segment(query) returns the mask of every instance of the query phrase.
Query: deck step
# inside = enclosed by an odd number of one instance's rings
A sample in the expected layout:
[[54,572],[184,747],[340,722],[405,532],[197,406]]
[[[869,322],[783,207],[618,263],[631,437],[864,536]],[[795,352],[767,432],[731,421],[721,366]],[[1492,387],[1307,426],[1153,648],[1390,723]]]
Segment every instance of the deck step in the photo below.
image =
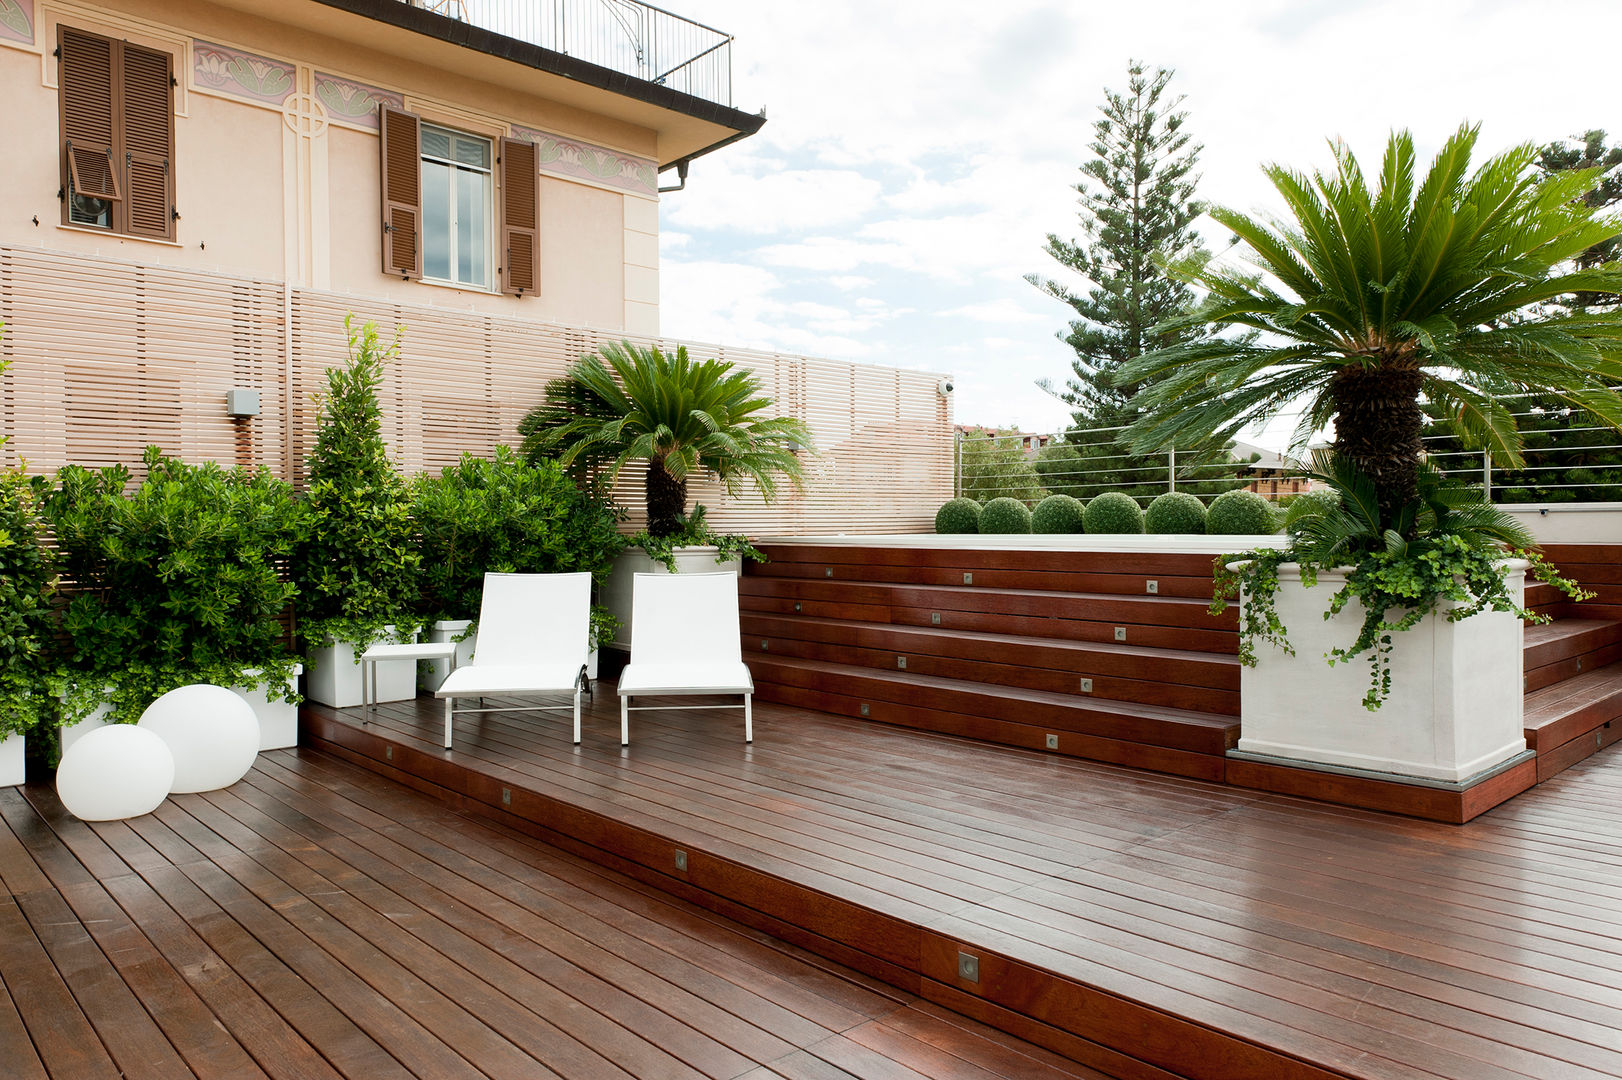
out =
[[[1238,741],[1238,718],[1214,713],[1028,689],[997,686],[906,671],[890,671],[819,660],[746,654],[760,698],[859,718],[1038,749],[1210,779],[1221,779],[1225,751]],[[1047,735],[1057,735],[1058,747],[1047,747]]]
[[1574,740],[1590,736],[1606,725],[1622,718],[1622,661],[1595,669],[1526,694],[1524,720],[1529,746],[1541,754],[1552,752]]
[[1552,623],[1526,626],[1524,633],[1524,656],[1525,690],[1530,693],[1622,660],[1622,621],[1590,618],[1558,618]]
[[1108,642],[1095,642],[871,622],[763,614],[746,612],[742,620],[744,654],[765,653],[1005,686],[1078,695],[1085,691],[1096,698],[1131,701],[1233,715],[1238,713],[1239,666],[1236,656]]

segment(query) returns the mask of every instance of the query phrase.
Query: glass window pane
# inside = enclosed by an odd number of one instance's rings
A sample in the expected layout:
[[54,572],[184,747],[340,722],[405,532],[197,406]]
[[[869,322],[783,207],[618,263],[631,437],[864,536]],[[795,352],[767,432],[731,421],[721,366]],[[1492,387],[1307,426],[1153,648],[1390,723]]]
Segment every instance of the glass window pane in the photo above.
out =
[[489,196],[491,179],[488,174],[459,169],[457,174],[458,258],[458,281],[488,288]]
[[447,159],[451,158],[451,145],[452,137],[450,132],[424,125],[421,130],[421,143],[423,155]]
[[431,278],[451,279],[451,168],[445,165],[424,160],[422,167],[422,191],[424,275]]
[[465,138],[457,138],[455,160],[459,163],[473,166],[482,169],[489,169],[491,148],[487,141]]

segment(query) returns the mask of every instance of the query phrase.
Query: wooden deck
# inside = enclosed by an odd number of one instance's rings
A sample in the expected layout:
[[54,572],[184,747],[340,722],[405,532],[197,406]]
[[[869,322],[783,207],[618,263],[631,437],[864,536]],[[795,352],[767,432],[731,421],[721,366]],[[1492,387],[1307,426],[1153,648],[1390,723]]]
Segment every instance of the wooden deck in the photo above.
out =
[[65,814],[48,786],[0,789],[0,1075],[7,1080],[133,1078],[156,1080],[545,1078],[673,1080],[742,1077],[755,1080],[1095,1078],[1098,1074],[489,822],[477,823],[405,788],[316,751],[265,754],[247,779],[222,793],[173,797],[154,814],[126,823],[87,826]]
[[[367,725],[362,712],[305,708],[306,737],[318,745],[669,891],[1111,1074],[1136,1080],[1172,1077],[1395,1080],[1597,1080],[1622,1076],[1622,753],[1611,747],[1465,826],[1435,824],[770,705],[757,706],[755,744],[741,742],[741,721],[725,713],[640,713],[622,751],[612,693],[604,693],[577,748],[557,720],[503,713],[459,725],[454,751],[440,748],[440,715],[432,700],[383,707]],[[959,977],[960,954],[978,962],[977,978]]]

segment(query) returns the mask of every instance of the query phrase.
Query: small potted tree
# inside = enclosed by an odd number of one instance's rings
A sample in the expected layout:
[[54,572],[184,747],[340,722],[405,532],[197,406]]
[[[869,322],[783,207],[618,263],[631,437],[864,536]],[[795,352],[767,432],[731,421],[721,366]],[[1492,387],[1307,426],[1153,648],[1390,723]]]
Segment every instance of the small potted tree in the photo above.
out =
[[582,357],[565,376],[548,384],[545,402],[521,421],[525,453],[532,461],[552,456],[582,483],[596,481],[611,487],[626,464],[643,462],[647,525],[621,556],[603,593],[603,603],[621,626],[617,645],[628,647],[633,573],[740,567],[742,557],[760,557],[743,537],[718,536],[706,524],[703,506],[687,514],[689,478],[706,474],[718,477],[735,496],[751,486],[768,502],[777,494],[779,476],[799,487],[805,474],[799,454],[812,452],[810,429],[799,418],[767,416],[772,405],[755,377],[726,361],[691,361],[684,345],[671,354],[625,342],[603,346],[599,355]]
[[[414,640],[417,628],[411,613],[418,591],[419,556],[408,485],[392,468],[381,432],[381,412],[377,395],[386,365],[398,356],[399,335],[385,347],[373,322],[356,329],[346,317],[349,351],[345,365],[328,369],[316,442],[309,461],[308,488],[304,501],[309,515],[308,533],[293,555],[293,578],[298,587],[299,630],[308,647],[307,696],[335,708],[362,704],[360,654],[374,642]],[[378,665],[378,701],[406,700],[416,695],[416,673],[413,661],[389,661]]]
[[[436,476],[420,475],[411,486],[422,557],[420,613],[428,624],[431,640],[459,642],[458,664],[470,659],[476,638],[473,620],[479,613],[485,572],[551,573],[588,572],[602,585],[623,545],[614,508],[593,490],[577,486],[555,462],[544,459],[528,464],[507,447],[498,447],[490,460],[465,454],[461,462]],[[600,606],[592,611],[593,642],[612,632],[611,618]],[[426,666],[426,688],[435,690],[448,672],[448,662],[431,660]]]
[[[1581,198],[1596,180],[1595,170],[1537,176],[1535,147],[1522,145],[1469,172],[1477,129],[1465,126],[1446,142],[1423,179],[1416,182],[1414,142],[1406,132],[1391,136],[1374,190],[1348,149],[1337,145],[1335,170],[1309,179],[1279,166],[1267,169],[1290,215],[1271,225],[1223,208],[1211,214],[1250,247],[1253,269],[1189,263],[1180,270],[1210,295],[1183,323],[1238,331],[1148,353],[1122,366],[1121,381],[1147,384],[1130,438],[1140,452],[1231,432],[1303,400],[1302,439],[1334,421],[1334,460],[1320,466],[1339,486],[1343,509],[1319,515],[1292,559],[1258,551],[1239,570],[1245,627],[1271,644],[1251,651],[1242,681],[1241,752],[1465,785],[1526,751],[1521,722],[1522,561],[1507,558],[1497,541],[1509,536],[1475,494],[1474,507],[1428,478],[1423,461],[1424,406],[1443,410],[1502,463],[1518,463],[1521,441],[1503,395],[1529,391],[1553,395],[1615,427],[1622,422],[1622,316],[1614,312],[1573,315],[1545,303],[1575,292],[1622,293],[1622,269],[1574,269],[1573,257],[1622,231],[1616,219],[1597,218]],[[1310,647],[1336,660],[1367,652],[1375,661],[1373,687],[1364,695],[1326,690],[1327,674],[1318,656],[1294,656],[1277,634],[1320,624],[1324,608],[1351,618],[1339,645]],[[1341,573],[1336,588],[1306,595],[1328,572]]]

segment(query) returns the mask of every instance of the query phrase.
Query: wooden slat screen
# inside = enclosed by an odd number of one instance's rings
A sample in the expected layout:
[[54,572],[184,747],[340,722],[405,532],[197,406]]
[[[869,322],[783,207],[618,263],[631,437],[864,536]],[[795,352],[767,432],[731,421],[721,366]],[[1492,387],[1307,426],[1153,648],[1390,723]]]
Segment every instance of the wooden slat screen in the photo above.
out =
[[503,292],[520,296],[538,291],[539,285],[539,243],[538,164],[535,144],[526,141],[504,138],[499,141],[500,176],[502,185],[501,204],[501,283]]
[[424,269],[421,236],[421,120],[412,114],[385,105],[380,105],[382,228],[382,264],[384,273],[419,279]]
[[121,78],[123,115],[123,138],[128,198],[126,229],[130,234],[174,239],[174,143],[172,59],[168,53],[151,50],[126,42],[122,44]]
[[[116,126],[114,85],[117,43],[100,36],[63,27],[59,28],[61,126],[63,139],[64,191],[111,200],[121,198],[114,157]],[[67,201],[64,197],[64,222],[67,214]]]
[[[518,421],[574,359],[624,335],[613,332],[293,289],[291,327],[282,327],[282,284],[0,246],[0,317],[8,324],[0,348],[15,364],[0,382],[0,421],[14,438],[0,451],[0,464],[26,458],[32,471],[48,471],[69,460],[138,462],[140,447],[152,441],[188,460],[237,461],[240,428],[224,415],[224,392],[231,387],[259,389],[262,415],[249,422],[252,458],[285,476],[289,437],[295,462],[311,451],[325,368],[345,358],[344,315],[376,320],[385,334],[406,327],[401,361],[385,376],[382,399],[385,432],[397,467],[407,474],[442,468],[467,451],[486,455],[501,443],[516,444]],[[951,417],[934,375],[750,350],[689,345],[697,355],[734,361],[756,373],[781,412],[808,420],[823,455],[808,462],[811,480],[804,494],[787,493],[769,508],[754,498],[727,499],[714,481],[694,482],[690,491],[718,528],[756,535],[929,530],[935,510],[952,493]],[[634,466],[626,471],[616,492],[625,506],[640,507],[642,475]],[[287,348],[293,357],[291,395],[283,387]],[[124,402],[128,420],[111,418],[113,400]],[[641,527],[639,511],[626,528]]]

